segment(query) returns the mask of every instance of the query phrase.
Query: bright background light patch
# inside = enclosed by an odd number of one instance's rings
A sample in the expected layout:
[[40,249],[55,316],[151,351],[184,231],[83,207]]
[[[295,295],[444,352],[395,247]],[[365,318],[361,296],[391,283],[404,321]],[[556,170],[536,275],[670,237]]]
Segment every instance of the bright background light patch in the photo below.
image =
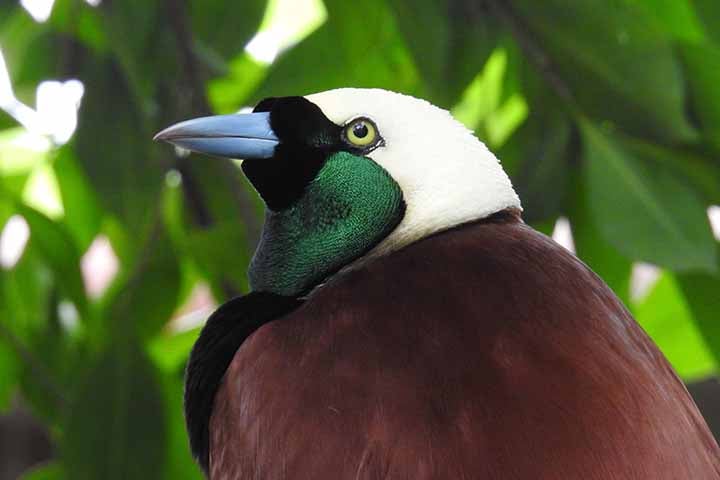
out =
[[[20,3],[36,22],[40,23],[44,23],[50,18],[55,1],[56,0],[20,0]],[[97,7],[101,2],[103,0],[85,0],[85,3],[93,7]]]
[[13,215],[6,223],[0,235],[0,267],[8,270],[15,266],[19,260],[21,258],[30,236],[30,229],[25,219],[19,215]]
[[54,0],[21,0],[20,3],[33,18],[36,21],[42,23],[48,20],[51,14],[54,2]]
[[40,83],[36,90],[36,108],[34,109],[20,102],[14,95],[7,66],[0,50],[0,109],[4,110],[36,138],[39,147],[47,149],[47,140],[58,146],[67,143],[75,132],[77,125],[77,115],[84,92],[84,86],[82,82],[76,79],[64,81],[47,80]]
[[328,16],[324,6],[320,0],[270,0],[262,23],[258,32],[245,47],[245,51],[256,61],[263,64],[271,64],[278,55],[301,40],[325,21]]
[[571,252],[575,253],[575,248],[570,221],[565,217],[559,217],[556,222],[552,234],[553,240]]
[[707,212],[709,219],[715,238],[720,242],[720,206],[714,205],[708,208]]

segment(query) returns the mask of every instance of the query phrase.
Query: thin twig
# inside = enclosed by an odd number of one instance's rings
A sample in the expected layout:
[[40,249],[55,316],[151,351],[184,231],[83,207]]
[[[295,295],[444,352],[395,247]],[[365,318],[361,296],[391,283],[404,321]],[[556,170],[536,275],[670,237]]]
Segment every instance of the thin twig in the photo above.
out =
[[[205,93],[205,84],[202,71],[201,64],[193,48],[194,43],[186,8],[186,4],[180,0],[165,0],[164,5],[167,12],[178,49],[183,77],[181,81],[190,97],[189,105],[192,110],[191,115],[210,115],[211,109]],[[210,228],[214,222],[204,199],[198,183],[192,172],[192,167],[187,158],[177,158],[176,167],[183,177],[183,192],[196,225],[202,228]],[[254,225],[257,221],[248,199],[237,193],[235,197],[249,236],[255,233]],[[220,285],[228,299],[241,293],[234,287],[232,282],[225,278],[220,280]],[[228,169],[228,174],[225,178],[232,179],[236,174],[234,166],[228,163],[223,168]],[[234,191],[240,187],[235,184],[230,187]]]
[[199,66],[200,64],[194,50],[193,34],[189,26],[189,22],[184,2],[181,0],[165,0],[164,4],[167,11],[171,26],[178,49],[179,56],[183,73],[183,80],[189,88],[191,99],[190,103],[195,114],[205,115],[209,115],[211,111],[205,92],[205,86]]
[[[193,48],[193,41],[192,32],[188,26],[188,19],[185,5],[179,0],[166,0],[165,5],[171,19],[171,24],[179,50],[187,88],[190,93],[191,99],[190,104],[194,110],[193,115],[205,115],[211,113],[211,109],[205,93],[205,86],[199,60]],[[261,228],[261,223],[255,212],[255,208],[247,193],[239,189],[237,183],[230,185],[238,208],[245,225],[249,241],[252,246],[257,242]],[[196,215],[206,220],[200,213],[203,209],[196,195],[193,179],[190,178],[189,190],[185,195],[193,198],[193,204],[196,208]],[[231,182],[236,182],[237,169],[232,163],[227,162],[221,167],[227,171],[226,179]],[[191,176],[190,169],[186,163],[181,161],[179,170],[185,178]]]
[[571,108],[574,108],[575,100],[571,90],[560,74],[556,72],[548,55],[546,54],[521,20],[513,10],[511,5],[502,0],[486,0],[487,5],[495,15],[505,23],[517,41],[520,47],[530,61],[534,63],[538,70],[552,90],[562,99],[568,103]]
[[[185,7],[180,0],[165,0],[164,5],[178,49],[178,54],[183,74],[180,80],[183,85],[183,90],[188,92],[190,98],[189,105],[194,115],[209,115],[211,110],[204,93],[204,83],[198,68],[198,63],[193,48],[192,33],[189,28]],[[185,199],[190,208],[194,223],[201,228],[209,228],[213,223],[210,212],[203,197],[198,183],[192,173],[192,167],[187,158],[176,157],[175,161],[176,167],[183,179],[182,186]]]

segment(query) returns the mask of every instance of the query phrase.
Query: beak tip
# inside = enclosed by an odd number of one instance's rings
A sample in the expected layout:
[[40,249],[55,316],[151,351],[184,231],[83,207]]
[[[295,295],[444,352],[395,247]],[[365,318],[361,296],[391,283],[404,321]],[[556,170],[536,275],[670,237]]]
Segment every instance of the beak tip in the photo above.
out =
[[164,130],[163,130],[154,135],[153,140],[153,141],[157,142],[166,140],[166,135],[167,129],[166,129]]

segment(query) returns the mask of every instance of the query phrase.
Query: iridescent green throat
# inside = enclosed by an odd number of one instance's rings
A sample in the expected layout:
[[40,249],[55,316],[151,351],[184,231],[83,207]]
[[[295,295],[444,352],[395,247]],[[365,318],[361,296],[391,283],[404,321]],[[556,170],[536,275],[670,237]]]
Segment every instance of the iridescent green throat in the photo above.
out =
[[252,261],[249,272],[250,284],[253,290],[292,296],[303,294],[343,267],[364,254],[383,239],[397,226],[404,214],[404,203],[401,189],[388,173],[371,159],[346,152],[339,152],[330,156],[315,178],[307,187],[302,197],[290,207],[278,212],[268,210],[260,243]]

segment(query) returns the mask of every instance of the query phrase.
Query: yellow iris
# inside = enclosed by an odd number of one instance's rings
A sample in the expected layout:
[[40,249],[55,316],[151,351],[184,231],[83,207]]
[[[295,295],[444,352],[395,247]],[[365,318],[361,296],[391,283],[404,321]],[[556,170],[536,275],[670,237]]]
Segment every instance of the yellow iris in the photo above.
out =
[[358,118],[349,123],[345,128],[345,137],[350,144],[356,147],[365,148],[377,142],[378,136],[377,130],[373,122],[368,119],[362,118]]

